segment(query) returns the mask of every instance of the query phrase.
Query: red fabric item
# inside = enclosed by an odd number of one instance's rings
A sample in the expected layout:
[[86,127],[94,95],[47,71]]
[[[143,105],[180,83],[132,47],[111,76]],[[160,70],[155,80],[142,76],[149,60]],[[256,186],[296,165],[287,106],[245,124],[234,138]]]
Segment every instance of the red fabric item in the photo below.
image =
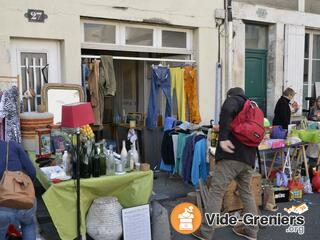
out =
[[265,131],[264,126],[264,114],[257,104],[251,100],[247,100],[245,103],[243,108],[237,115],[234,119],[231,124],[231,130],[233,134],[241,143],[250,147],[257,147],[261,142],[263,140]]
[[277,175],[278,170],[272,170],[269,177],[269,180],[272,181],[276,178],[276,173]]
[[289,190],[296,189],[302,190],[304,189],[304,185],[301,183],[294,180],[289,180],[288,185]]
[[316,191],[320,193],[320,179],[319,172],[315,171],[314,170],[314,174],[312,180],[312,185],[315,190]]
[[22,234],[16,229],[14,225],[10,224],[7,231],[7,235],[13,237],[22,237]]
[[87,124],[91,124],[95,122],[92,107],[90,103],[78,103],[74,104],[62,105],[62,119],[61,126],[67,128],[78,128]]

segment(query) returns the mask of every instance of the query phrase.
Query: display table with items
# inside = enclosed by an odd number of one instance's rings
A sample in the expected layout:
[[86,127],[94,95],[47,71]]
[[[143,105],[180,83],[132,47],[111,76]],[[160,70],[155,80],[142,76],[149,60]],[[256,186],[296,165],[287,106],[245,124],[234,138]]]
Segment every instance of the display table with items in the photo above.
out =
[[[137,171],[117,176],[102,176],[95,178],[81,179],[81,232],[82,234],[86,232],[86,215],[93,201],[100,197],[109,196],[113,196],[117,197],[120,203],[124,208],[142,205],[148,203],[152,192],[153,182],[153,171]],[[37,178],[46,191],[42,196],[48,210],[61,239],[65,239],[69,240],[76,238],[76,196],[75,183],[73,179],[54,184],[48,179],[45,173],[41,171],[35,160],[35,156],[34,152],[29,152],[29,155],[35,165],[37,172]]]
[[[320,191],[319,156],[320,133],[320,129],[310,129],[310,124],[303,126],[298,126],[291,125],[288,132],[276,126],[270,126],[269,120],[265,119],[265,135],[263,140],[258,147],[257,154],[257,158],[259,165],[260,174],[255,173],[252,179],[251,185],[252,193],[258,206],[262,205],[264,210],[274,211],[278,211],[277,203],[281,202],[298,201],[303,199],[303,194],[311,194]],[[206,185],[200,182],[199,189],[195,194],[196,198],[194,201],[200,209],[206,208],[208,196],[211,180],[214,168],[214,157],[218,136],[218,127],[213,126],[209,155],[211,172]],[[243,208],[241,201],[237,193],[237,187],[234,181],[228,187],[223,200],[223,212],[230,212],[238,210]],[[310,162],[310,158],[315,158],[315,163]],[[310,149],[314,151],[314,155],[310,156]]]

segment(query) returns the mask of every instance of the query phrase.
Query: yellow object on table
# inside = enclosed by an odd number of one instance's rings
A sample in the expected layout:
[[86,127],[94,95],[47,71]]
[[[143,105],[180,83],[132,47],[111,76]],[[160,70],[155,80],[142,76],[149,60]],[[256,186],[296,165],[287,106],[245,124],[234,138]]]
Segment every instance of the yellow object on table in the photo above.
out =
[[[146,204],[148,203],[152,192],[153,184],[153,171],[139,171],[117,176],[102,176],[98,178],[81,179],[80,183],[81,197],[81,233],[86,234],[86,215],[94,199],[105,196],[113,196],[117,197],[121,205],[125,208]],[[57,184],[53,184],[49,181],[44,173],[43,174],[35,161],[35,157],[34,153],[29,152],[29,155],[36,168],[37,174],[37,178],[46,190],[42,197],[61,239],[64,240],[68,240],[76,238],[76,195],[75,184],[73,180],[65,181]]]

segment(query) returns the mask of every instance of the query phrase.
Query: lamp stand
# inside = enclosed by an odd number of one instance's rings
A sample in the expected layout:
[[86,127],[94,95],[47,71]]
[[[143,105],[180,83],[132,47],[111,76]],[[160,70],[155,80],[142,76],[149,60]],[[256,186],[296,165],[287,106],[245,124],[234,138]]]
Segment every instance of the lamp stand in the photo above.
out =
[[77,220],[77,239],[80,240],[82,239],[81,234],[81,217],[80,198],[80,128],[77,128],[76,131],[77,138],[76,155],[77,155],[76,160],[76,190],[77,198],[76,202]]

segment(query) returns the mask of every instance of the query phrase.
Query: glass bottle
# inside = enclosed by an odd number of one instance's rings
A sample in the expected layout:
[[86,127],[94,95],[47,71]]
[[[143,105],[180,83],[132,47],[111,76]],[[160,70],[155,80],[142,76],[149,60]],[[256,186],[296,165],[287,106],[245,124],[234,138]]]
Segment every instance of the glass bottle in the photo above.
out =
[[85,145],[81,147],[80,156],[80,177],[83,178],[90,178],[90,173],[89,156],[87,154],[87,145],[86,147]]
[[99,157],[97,144],[95,144],[94,147],[93,163],[92,166],[92,173],[93,177],[99,177],[100,175],[100,157]]
[[135,141],[134,141],[128,154],[130,170],[133,170],[135,166],[135,163],[139,163],[139,155],[137,150],[136,149]]
[[120,156],[121,158],[122,165],[126,167],[124,168],[128,167],[126,165],[128,161],[128,153],[126,147],[126,143],[124,139],[122,142],[122,148]]
[[130,163],[128,163],[130,170],[133,170],[134,168],[134,162],[135,164],[134,160],[133,147],[133,145],[131,145],[131,148],[128,153],[128,162]]
[[100,176],[105,175],[106,175],[106,154],[104,152],[104,142],[103,140],[100,144],[100,151],[99,155],[100,167]]
[[136,148],[136,141],[134,141],[132,145],[133,147],[133,153],[134,161],[135,163],[139,163],[140,162],[139,155],[139,154]]
[[109,149],[107,150],[106,159],[107,171],[107,175],[114,175],[115,173],[115,164],[113,152],[113,146],[111,145],[109,145]]

